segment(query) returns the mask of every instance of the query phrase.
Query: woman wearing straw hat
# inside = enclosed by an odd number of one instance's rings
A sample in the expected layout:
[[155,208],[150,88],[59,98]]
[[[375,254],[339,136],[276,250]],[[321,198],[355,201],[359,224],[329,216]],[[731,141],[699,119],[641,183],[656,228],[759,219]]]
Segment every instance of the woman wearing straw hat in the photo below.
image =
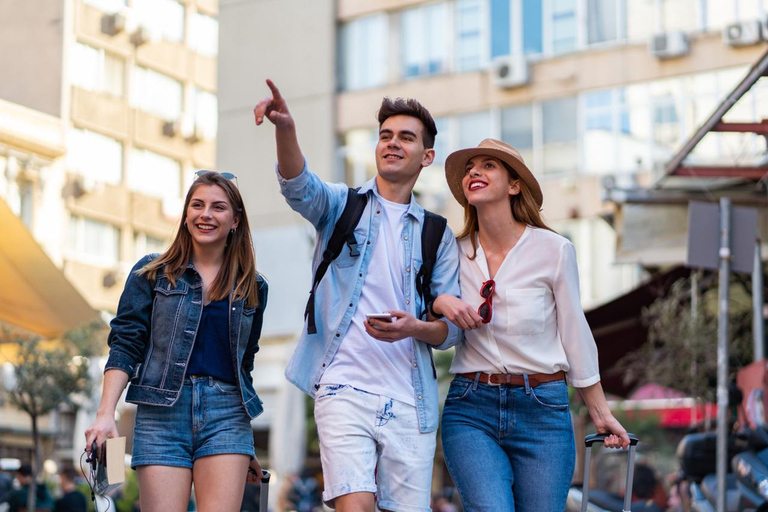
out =
[[568,240],[552,231],[539,216],[543,198],[539,184],[516,149],[502,142],[488,138],[475,147],[452,152],[445,164],[447,181],[455,198],[464,206],[465,224],[458,237],[461,263],[460,276],[462,299],[441,294],[431,306],[433,316],[444,316],[465,331],[465,341],[457,346],[450,372],[455,374],[442,415],[442,440],[447,466],[462,498],[465,511],[551,512],[563,509],[574,469],[575,450],[565,374],[570,384],[580,389],[598,432],[611,434],[605,444],[609,447],[628,447],[626,431],[610,412],[600,382],[596,346],[580,304],[578,278],[574,247]]

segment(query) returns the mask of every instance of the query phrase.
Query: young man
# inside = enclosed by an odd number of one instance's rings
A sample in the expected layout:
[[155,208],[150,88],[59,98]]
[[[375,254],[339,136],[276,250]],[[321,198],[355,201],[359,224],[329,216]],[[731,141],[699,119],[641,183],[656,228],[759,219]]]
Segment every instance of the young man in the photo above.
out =
[[[340,511],[373,511],[376,500],[380,509],[390,511],[428,511],[438,414],[437,385],[430,347],[445,349],[459,341],[460,331],[447,321],[426,322],[419,319],[426,307],[416,290],[415,277],[422,264],[421,239],[424,211],[415,201],[411,192],[422,168],[433,163],[436,128],[430,113],[415,100],[384,99],[379,112],[379,138],[375,153],[378,175],[359,189],[359,194],[367,194],[368,202],[354,233],[359,251],[357,258],[345,247],[329,267],[314,295],[316,334],[304,332],[285,373],[288,380],[315,398],[315,417],[318,428],[325,487],[323,500]],[[347,200],[348,186],[325,183],[308,170],[297,139],[294,121],[277,87],[268,80],[272,94],[254,107],[255,124],[260,125],[266,116],[275,126],[278,158],[277,177],[288,204],[313,224],[318,233],[313,268],[317,267]],[[457,250],[452,232],[446,228],[439,246],[432,279],[432,296],[444,293],[459,295]],[[366,320],[366,314],[390,312],[394,322]]]

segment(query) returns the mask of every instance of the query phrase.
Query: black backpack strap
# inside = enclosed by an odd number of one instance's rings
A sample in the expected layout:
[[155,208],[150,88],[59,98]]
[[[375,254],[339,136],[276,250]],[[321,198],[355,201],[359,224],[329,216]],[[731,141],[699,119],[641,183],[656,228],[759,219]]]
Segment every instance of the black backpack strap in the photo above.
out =
[[349,248],[350,255],[354,257],[360,256],[354,234],[354,230],[358,223],[367,204],[367,194],[359,194],[359,188],[349,188],[346,203],[341,215],[337,221],[322,258],[315,272],[309,298],[305,310],[305,318],[307,322],[307,334],[316,334],[317,330],[315,322],[315,291],[326,272],[331,262],[338,257],[346,243]]
[[422,303],[425,309],[430,305],[434,298],[431,291],[431,285],[432,275],[437,258],[437,254],[447,223],[446,218],[431,212],[425,210],[424,224],[421,233],[422,261],[422,265],[416,276],[416,289],[418,294],[423,298]]

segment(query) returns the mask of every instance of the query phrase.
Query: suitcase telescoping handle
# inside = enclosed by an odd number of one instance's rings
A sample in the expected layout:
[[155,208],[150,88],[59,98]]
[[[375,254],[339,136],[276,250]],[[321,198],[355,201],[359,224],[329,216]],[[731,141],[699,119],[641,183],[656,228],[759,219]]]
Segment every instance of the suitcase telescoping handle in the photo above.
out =
[[[592,445],[596,442],[603,443],[609,434],[593,434],[586,436],[585,441],[586,448],[585,455],[585,465],[583,481],[582,496],[581,512],[586,512],[588,503],[590,463]],[[630,512],[631,504],[635,452],[638,439],[634,434],[628,433],[630,444],[627,456],[627,470],[624,501],[622,512]]]
[[266,470],[262,469],[262,473],[259,506],[259,512],[268,512],[268,502],[269,484],[271,476],[270,472]]

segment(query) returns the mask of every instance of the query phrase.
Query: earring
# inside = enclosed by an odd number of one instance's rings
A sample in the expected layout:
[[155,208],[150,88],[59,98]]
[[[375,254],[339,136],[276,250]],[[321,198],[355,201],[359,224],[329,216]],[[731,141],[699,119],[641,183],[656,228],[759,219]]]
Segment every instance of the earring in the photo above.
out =
[[230,230],[230,234],[233,235],[236,231],[237,228],[235,227]]
[[187,223],[185,220],[183,223],[183,227],[186,228],[187,228]]

